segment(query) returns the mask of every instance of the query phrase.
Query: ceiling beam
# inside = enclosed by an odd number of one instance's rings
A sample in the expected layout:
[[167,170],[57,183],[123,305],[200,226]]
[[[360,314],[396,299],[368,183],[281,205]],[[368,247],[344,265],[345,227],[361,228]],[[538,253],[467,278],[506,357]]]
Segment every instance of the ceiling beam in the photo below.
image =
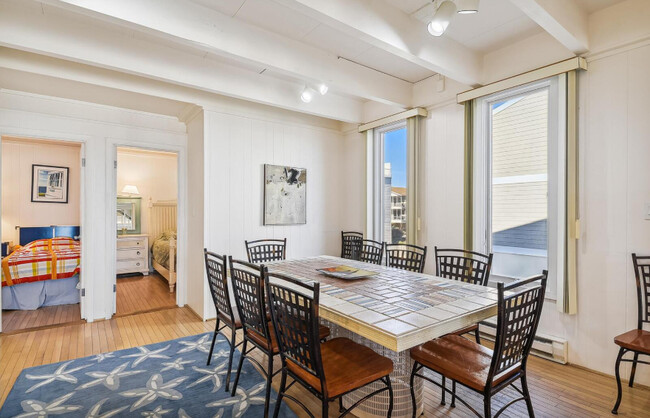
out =
[[275,0],[320,22],[355,37],[405,60],[468,85],[478,85],[480,77],[481,56],[448,37],[432,37],[428,32],[425,24],[413,18],[397,8],[383,1],[361,0]]
[[44,3],[142,32],[196,51],[206,52],[247,63],[254,63],[304,83],[326,82],[335,91],[369,100],[374,100],[389,104],[410,106],[412,84],[388,75],[342,60],[320,49],[290,38],[243,22],[188,0],[40,0]]
[[583,54],[589,51],[588,20],[587,13],[583,10],[572,0],[510,0],[513,4],[520,8],[523,12],[568,49],[577,55]]
[[[48,16],[40,13],[22,13],[4,7],[5,3],[0,3],[0,45],[12,49],[0,49],[0,66],[47,75],[72,79],[82,76],[78,67],[69,68],[47,61],[28,60],[13,53],[16,49],[83,64],[84,81],[92,82],[92,67],[109,70],[115,74],[123,73],[157,81],[209,93],[213,93],[318,116],[349,122],[360,122],[362,118],[362,102],[352,97],[334,93],[319,97],[309,104],[303,103],[299,97],[303,84],[277,78],[247,70],[146,40],[134,38],[130,32],[111,30],[86,20]],[[155,93],[138,90],[138,82],[131,82],[127,87],[120,84],[106,86],[155,95]],[[177,96],[176,100],[189,101]]]

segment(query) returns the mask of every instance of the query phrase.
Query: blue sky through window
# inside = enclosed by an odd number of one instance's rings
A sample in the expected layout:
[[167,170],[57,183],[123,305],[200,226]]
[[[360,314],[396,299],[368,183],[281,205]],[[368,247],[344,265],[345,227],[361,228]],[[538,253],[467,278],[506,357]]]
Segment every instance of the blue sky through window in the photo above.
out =
[[406,187],[406,177],[407,145],[406,147],[407,133],[406,128],[387,132],[384,137],[385,155],[385,162],[391,163],[392,177],[392,186],[397,187]]

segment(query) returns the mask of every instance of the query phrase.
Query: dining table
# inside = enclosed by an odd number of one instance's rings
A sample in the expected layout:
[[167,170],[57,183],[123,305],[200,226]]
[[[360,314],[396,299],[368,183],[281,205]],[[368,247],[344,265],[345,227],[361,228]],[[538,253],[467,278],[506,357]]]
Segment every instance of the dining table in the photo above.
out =
[[[270,272],[285,274],[304,282],[320,282],[319,311],[321,322],[330,327],[331,338],[345,337],[369,347],[392,360],[395,369],[391,375],[394,395],[393,417],[412,417],[410,375],[413,364],[410,354],[410,349],[426,342],[496,315],[498,294],[496,289],[454,280],[353,260],[326,255],[277,261],[266,265]],[[385,417],[388,409],[389,399],[386,391],[360,404],[352,413],[359,417]],[[331,277],[317,271],[340,266],[372,272],[371,276],[354,280]],[[367,394],[381,387],[382,383],[375,383],[346,395],[343,400],[344,407],[349,407]],[[423,412],[423,379],[416,379],[414,386],[418,416]]]

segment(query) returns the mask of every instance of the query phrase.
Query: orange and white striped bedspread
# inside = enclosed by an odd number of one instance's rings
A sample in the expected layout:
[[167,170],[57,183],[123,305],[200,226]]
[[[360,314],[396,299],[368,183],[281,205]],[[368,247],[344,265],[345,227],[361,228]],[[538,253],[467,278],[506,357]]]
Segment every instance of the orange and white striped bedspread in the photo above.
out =
[[31,282],[70,278],[80,272],[80,261],[81,255],[79,242],[67,237],[37,240],[15,250],[2,260],[2,287]]

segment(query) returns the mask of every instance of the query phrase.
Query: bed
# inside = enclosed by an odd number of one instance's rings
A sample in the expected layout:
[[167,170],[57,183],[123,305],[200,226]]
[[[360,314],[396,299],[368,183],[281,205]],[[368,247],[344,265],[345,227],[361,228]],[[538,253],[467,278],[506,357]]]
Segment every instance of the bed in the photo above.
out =
[[38,307],[80,303],[79,277],[80,271],[80,245],[79,240],[80,228],[76,226],[51,226],[47,227],[20,227],[20,246],[2,260],[2,310],[34,310]]
[[177,238],[176,234],[177,228],[177,205],[176,201],[161,201],[153,202],[150,198],[149,203],[150,212],[149,221],[149,235],[154,238],[151,244],[152,265],[154,269],[168,281],[170,292],[174,291],[176,283],[176,260]]

